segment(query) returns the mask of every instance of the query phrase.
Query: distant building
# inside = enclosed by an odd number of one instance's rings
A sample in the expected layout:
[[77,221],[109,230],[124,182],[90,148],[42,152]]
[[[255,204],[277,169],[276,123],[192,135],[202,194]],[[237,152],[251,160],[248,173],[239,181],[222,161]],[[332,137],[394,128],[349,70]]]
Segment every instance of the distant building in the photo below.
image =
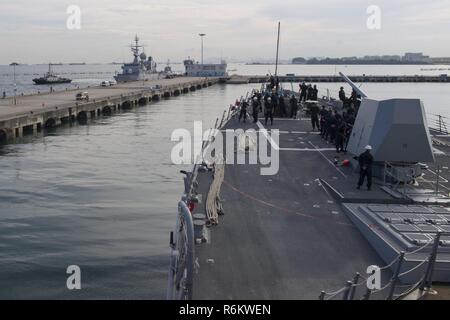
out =
[[292,59],[292,64],[306,64],[306,60],[307,61],[305,58],[299,57],[295,57],[297,58]]
[[383,55],[381,58],[382,61],[395,61],[400,62],[401,60],[401,56],[399,55]]
[[365,56],[360,60],[369,61],[376,61],[381,60],[380,56]]
[[409,62],[416,63],[421,62],[425,63],[429,63],[430,61],[430,57],[428,56],[423,55],[423,53],[405,53],[402,60],[405,62]]
[[371,65],[398,65],[431,64],[450,64],[450,58],[432,58],[419,52],[420,53],[405,53],[404,56],[398,55],[372,55],[374,56],[369,55],[362,57],[350,56],[352,57],[332,58],[327,57],[323,58],[316,57],[305,60],[299,57],[292,60],[292,64],[304,64],[313,65],[317,64],[328,65],[365,65],[363,64]]
[[186,70],[186,75],[193,77],[227,77],[227,65],[224,61],[220,64],[202,64],[196,63],[192,60],[189,59],[184,61],[184,63]]
[[431,62],[431,63],[436,64],[443,64],[447,65],[450,64],[450,57],[437,57],[435,58],[430,58]]

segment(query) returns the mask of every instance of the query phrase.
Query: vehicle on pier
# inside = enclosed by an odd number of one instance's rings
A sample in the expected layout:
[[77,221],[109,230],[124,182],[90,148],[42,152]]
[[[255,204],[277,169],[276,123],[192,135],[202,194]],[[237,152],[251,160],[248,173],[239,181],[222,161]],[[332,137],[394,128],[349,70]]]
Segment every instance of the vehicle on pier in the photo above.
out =
[[76,94],[76,99],[77,101],[81,101],[86,100],[84,101],[89,101],[89,96],[88,92],[80,92]]

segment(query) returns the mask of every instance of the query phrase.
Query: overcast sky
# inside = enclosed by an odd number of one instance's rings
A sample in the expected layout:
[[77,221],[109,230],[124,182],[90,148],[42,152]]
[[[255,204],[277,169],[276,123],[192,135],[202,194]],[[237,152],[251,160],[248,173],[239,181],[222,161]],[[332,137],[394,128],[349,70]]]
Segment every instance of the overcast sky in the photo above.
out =
[[[130,53],[127,47],[136,33],[140,36],[148,54],[152,55],[159,61],[180,61],[188,56],[200,57],[200,42],[198,33],[205,32],[205,57],[226,57],[235,59],[270,58],[275,56],[276,26],[279,20],[282,24],[280,58],[324,56],[332,57],[380,54],[398,54],[411,51],[418,51],[434,56],[450,56],[450,0],[243,0],[67,0],[0,0],[0,64],[7,64],[13,61],[24,63],[69,62],[108,62],[130,60]],[[66,26],[68,16],[66,12],[68,5],[78,5],[81,9],[81,30],[68,30]],[[368,30],[366,23],[369,15],[365,12],[370,4],[381,7],[381,30]]]

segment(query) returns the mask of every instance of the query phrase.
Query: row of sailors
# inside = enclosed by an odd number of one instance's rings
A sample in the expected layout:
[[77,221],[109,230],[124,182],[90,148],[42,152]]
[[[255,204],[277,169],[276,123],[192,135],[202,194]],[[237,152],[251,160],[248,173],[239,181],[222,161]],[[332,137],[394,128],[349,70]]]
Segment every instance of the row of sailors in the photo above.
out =
[[[335,145],[337,153],[343,152],[347,153],[347,147],[357,114],[360,103],[359,98],[354,90],[348,100],[342,87],[339,96],[344,104],[342,115],[339,113],[323,106],[320,109],[317,103],[311,103],[309,107],[309,111],[311,115],[311,123],[313,131],[317,129],[324,140]],[[266,93],[255,92],[253,96],[248,99],[243,101],[242,105],[237,102],[236,106],[241,108],[239,120],[243,119],[245,123],[247,116],[247,112],[251,112],[255,124],[258,120],[259,113],[264,111],[265,121],[266,127],[269,119],[273,125],[274,114],[281,116],[287,116],[285,97],[283,95],[279,96],[274,89],[270,95],[267,90]],[[358,190],[363,184],[367,177],[367,188],[371,191],[372,179],[372,171],[373,157],[371,154],[372,146],[366,146],[366,151],[357,158],[360,166],[360,177],[358,183]],[[297,118],[302,111],[299,107],[301,107],[303,98],[300,90],[300,101],[293,95],[289,98],[290,114],[290,118]],[[251,103],[251,109],[249,109]]]
[[[345,104],[342,115],[325,107],[320,108],[317,104],[312,103],[309,107],[309,111],[311,116],[311,123],[313,131],[318,130],[326,141],[335,144],[337,152],[345,152],[347,143],[356,118],[357,110],[353,104]],[[302,105],[295,95],[291,96],[287,104],[285,96],[279,96],[272,91],[272,94],[255,92],[253,96],[248,100],[243,101],[239,118],[239,121],[243,120],[245,123],[249,112],[253,117],[253,121],[255,124],[258,120],[259,113],[264,112],[265,122],[266,126],[270,119],[270,124],[273,125],[274,116],[285,117],[296,119],[302,112],[301,107]]]

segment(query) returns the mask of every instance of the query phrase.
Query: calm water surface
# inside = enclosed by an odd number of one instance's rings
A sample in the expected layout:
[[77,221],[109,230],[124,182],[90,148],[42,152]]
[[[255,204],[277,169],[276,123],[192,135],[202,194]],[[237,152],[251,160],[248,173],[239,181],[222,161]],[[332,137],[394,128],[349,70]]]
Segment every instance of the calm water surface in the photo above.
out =
[[[183,190],[182,177],[178,170],[183,168],[171,164],[170,153],[174,144],[170,141],[172,130],[179,128],[193,129],[194,120],[204,120],[205,126],[211,126],[227,105],[252,86],[216,86],[177,98],[167,100],[108,118],[99,119],[86,126],[63,127],[47,135],[31,138],[20,143],[0,147],[0,298],[60,298],[64,299],[87,298],[164,299],[167,281],[169,233],[175,222],[177,204]],[[70,265],[79,265],[82,270],[82,291],[71,292],[66,289],[66,268]]]

